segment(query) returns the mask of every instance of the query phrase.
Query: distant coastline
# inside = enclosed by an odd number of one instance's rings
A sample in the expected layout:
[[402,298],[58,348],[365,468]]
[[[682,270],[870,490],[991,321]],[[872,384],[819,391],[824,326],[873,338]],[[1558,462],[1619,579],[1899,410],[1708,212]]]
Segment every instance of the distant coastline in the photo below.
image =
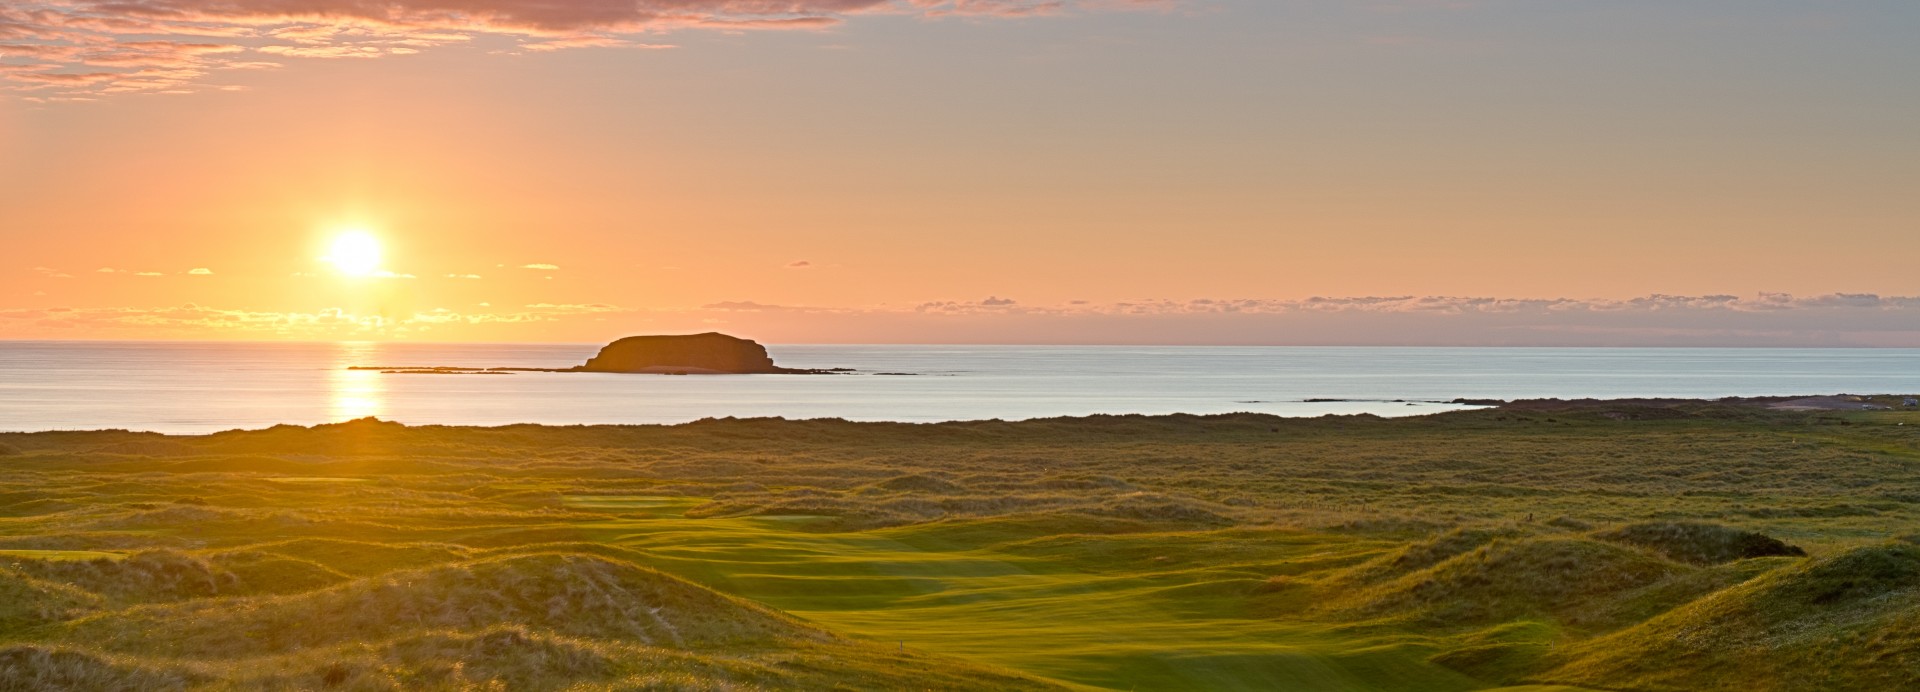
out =
[[[1500,401],[1549,399],[1701,399],[1920,391],[1920,352],[1871,349],[1779,350],[1068,347],[772,346],[768,351],[784,367],[813,369],[858,366],[849,376],[626,376],[545,372],[586,362],[598,348],[588,345],[341,343],[337,344],[0,342],[0,430],[119,429],[190,433],[324,423],[372,416],[414,425],[508,425],[669,424],[729,416],[915,422],[1036,419],[1096,414],[1257,413],[1288,417],[1369,414],[1385,417],[1419,416]],[[451,377],[348,368],[405,365],[510,367],[515,376]]]
[[[1399,403],[1409,405],[1441,405],[1449,408],[1403,417],[1440,416],[1456,413],[1493,410],[1517,414],[1552,414],[1598,416],[1615,420],[1665,419],[1695,416],[1714,417],[1732,413],[1779,415],[1849,412],[1920,412],[1920,394],[1841,395],[1782,396],[1685,399],[1671,398],[1474,400],[1458,399],[1447,401],[1311,400],[1284,403]],[[253,428],[235,428],[206,434],[215,434],[283,428],[323,428],[347,424],[372,424],[423,427],[489,429],[514,428],[666,428],[704,425],[719,422],[759,422],[771,424],[852,424],[880,429],[890,426],[960,426],[1039,423],[1088,424],[1122,420],[1149,423],[1173,423],[1208,420],[1357,420],[1386,420],[1390,418],[1370,413],[1287,416],[1245,411],[1217,413],[1133,413],[1050,416],[1011,420],[996,418],[929,421],[851,420],[839,417],[723,416],[668,423],[548,424],[533,422],[511,422],[473,425],[411,424],[372,416],[356,419],[309,424],[276,423]],[[0,436],[54,433],[128,433],[144,435],[178,436],[183,434],[141,430],[52,428],[44,430],[0,430]]]

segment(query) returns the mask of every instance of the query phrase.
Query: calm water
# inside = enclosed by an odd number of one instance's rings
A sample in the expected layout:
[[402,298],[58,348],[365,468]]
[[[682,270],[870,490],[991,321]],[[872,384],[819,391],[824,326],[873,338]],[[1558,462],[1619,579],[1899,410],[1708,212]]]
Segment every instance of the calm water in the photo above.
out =
[[[778,363],[791,367],[853,367],[863,374],[839,376],[672,376],[553,373],[501,375],[400,375],[344,369],[350,365],[567,367],[585,360],[598,345],[260,344],[0,341],[0,431],[121,428],[179,433],[330,422],[370,416],[412,424],[603,423],[674,423],[721,416],[837,417],[858,420],[929,421],[1121,413],[1257,411],[1292,416],[1369,412],[1382,415],[1415,415],[1457,408],[1432,402],[1458,398],[1699,397],[1920,391],[1920,350],[1810,349],[1260,348],[1224,347],[770,346]],[[873,375],[880,372],[919,372],[913,377]],[[1308,398],[1368,401],[1312,402]]]

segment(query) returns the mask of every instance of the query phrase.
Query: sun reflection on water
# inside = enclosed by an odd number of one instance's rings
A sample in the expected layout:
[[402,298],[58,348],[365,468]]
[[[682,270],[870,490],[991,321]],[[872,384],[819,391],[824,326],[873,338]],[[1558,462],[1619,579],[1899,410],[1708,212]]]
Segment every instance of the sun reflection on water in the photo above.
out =
[[342,342],[337,344],[337,353],[330,380],[329,419],[336,422],[362,418],[383,416],[385,412],[385,388],[381,373],[376,370],[349,370],[351,366],[381,365],[375,361],[379,353],[379,344],[374,342]]

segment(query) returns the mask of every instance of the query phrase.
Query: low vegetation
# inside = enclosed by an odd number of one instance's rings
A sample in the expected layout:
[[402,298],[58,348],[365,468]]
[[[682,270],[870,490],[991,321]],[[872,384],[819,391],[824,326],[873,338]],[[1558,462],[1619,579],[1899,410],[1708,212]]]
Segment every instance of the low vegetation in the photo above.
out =
[[408,427],[377,421],[175,437],[117,431],[0,435],[0,689],[844,689],[1783,690],[1920,688],[1920,546],[1899,537],[1920,535],[1920,415],[1903,411],[1784,411],[1714,402],[1535,402],[1413,419],[1136,416],[926,425],[719,419],[672,427]]

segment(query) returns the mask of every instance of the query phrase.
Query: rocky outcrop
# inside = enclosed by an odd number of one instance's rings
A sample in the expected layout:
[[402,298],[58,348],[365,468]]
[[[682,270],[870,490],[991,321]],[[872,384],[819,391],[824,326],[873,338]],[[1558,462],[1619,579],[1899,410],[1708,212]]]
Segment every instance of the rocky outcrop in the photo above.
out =
[[612,342],[575,371],[592,372],[674,374],[805,374],[825,371],[790,369],[776,366],[765,348],[756,342],[718,333],[709,332],[695,335],[657,335],[628,337]]

